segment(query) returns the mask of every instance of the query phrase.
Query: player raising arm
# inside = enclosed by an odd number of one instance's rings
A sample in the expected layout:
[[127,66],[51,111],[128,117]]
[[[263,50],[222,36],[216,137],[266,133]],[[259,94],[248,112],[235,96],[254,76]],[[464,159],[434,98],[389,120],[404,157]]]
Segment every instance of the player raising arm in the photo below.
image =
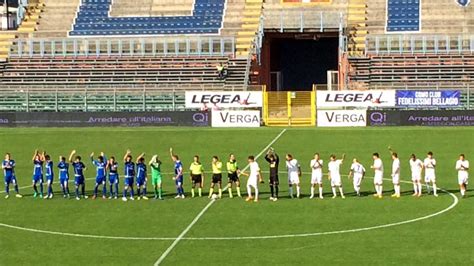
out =
[[163,200],[162,195],[162,183],[161,166],[162,162],[159,160],[158,155],[153,155],[153,156],[149,163],[152,173],[152,183],[154,190],[154,199],[158,199]]
[[211,198],[214,191],[214,188],[216,184],[218,187],[218,199],[222,198],[222,163],[218,158],[217,156],[213,156],[212,159],[212,177],[210,190],[209,194],[209,198]]
[[101,153],[97,160],[94,160],[94,155],[93,151],[90,155],[90,159],[92,163],[92,164],[96,166],[96,177],[94,189],[94,194],[92,198],[92,199],[96,199],[98,192],[98,188],[101,184],[102,186],[102,198],[105,199],[106,197],[106,180],[107,172],[106,174],[107,164],[107,160],[103,152],[101,152]]
[[143,199],[148,201],[146,185],[147,187],[147,169],[144,156],[146,156],[144,152],[138,156],[136,161],[137,173],[136,181],[137,189],[137,194],[138,200]]
[[436,165],[436,161],[433,157],[433,152],[429,151],[426,158],[425,158],[423,163],[425,171],[425,182],[428,192],[429,195],[430,193],[430,183],[432,184],[433,188],[433,196],[438,197],[437,191],[436,178],[435,171]]
[[198,155],[193,156],[193,161],[190,166],[190,177],[192,185],[191,192],[191,197],[194,198],[195,196],[195,191],[196,185],[198,188],[198,196],[201,197],[202,195],[202,191],[204,171],[202,164]]
[[279,179],[278,175],[279,167],[279,158],[278,154],[276,154],[273,148],[270,148],[267,152],[265,156],[265,159],[269,164],[270,171],[269,182],[271,193],[270,201],[276,201],[278,200],[279,186]]
[[134,196],[133,185],[135,173],[135,165],[132,159],[131,151],[128,149],[125,154],[123,159],[124,163],[124,188],[122,196],[122,201],[127,201],[127,191],[129,191],[130,195],[130,200],[134,200]]
[[330,157],[330,161],[328,164],[328,178],[330,178],[333,195],[332,199],[337,197],[336,191],[336,188],[338,188],[341,196],[341,198],[345,199],[344,192],[343,194],[342,182],[340,174],[340,167],[342,164],[345,158],[345,154],[343,154],[341,159],[337,160],[336,155],[331,155]]
[[412,154],[409,162],[410,164],[411,171],[412,175],[412,180],[414,189],[414,193],[413,196],[415,196],[420,197],[422,193],[421,174],[422,174],[423,164],[421,160],[417,159],[416,155]]
[[54,179],[54,174],[53,167],[54,169],[54,164],[50,157],[50,155],[46,155],[44,156],[45,162],[45,174],[47,182],[47,194],[45,198],[46,199],[52,199],[53,197],[53,191],[52,187]]
[[5,198],[9,198],[9,186],[11,182],[14,186],[17,198],[22,198],[22,196],[19,192],[18,184],[17,181],[15,173],[15,168],[16,164],[14,160],[11,157],[10,153],[6,153],[4,158],[5,158],[2,163],[2,168],[4,172],[5,190],[6,195]]
[[[107,168],[109,175],[109,188],[110,194],[109,199],[113,199],[111,198],[118,199],[119,182],[118,163],[115,159],[115,157],[111,156],[107,163]],[[115,192],[114,190],[115,187]]]
[[59,170],[59,180],[63,195],[64,198],[69,198],[70,196],[68,184],[69,182],[69,164],[64,156],[59,156],[59,162],[57,166]]
[[185,198],[183,184],[184,179],[183,176],[183,166],[180,160],[179,161],[179,156],[173,153],[173,149],[171,147],[170,149],[170,155],[174,164],[174,174],[173,179],[175,182],[177,190],[177,196],[174,198],[180,198],[184,199]]
[[[75,180],[75,188],[76,200],[80,200],[79,187],[81,187],[82,197],[87,200],[87,196],[85,194],[85,182],[84,171],[86,170],[86,166],[84,164],[81,160],[81,156],[75,156],[77,150],[73,150],[70,155],[69,157],[69,161],[71,164],[74,170]],[[75,157],[74,162],[73,159],[74,155]]]
[[40,198],[43,198],[43,169],[44,157],[44,153],[41,154],[38,150],[35,150],[32,160],[34,166],[32,180],[32,185],[34,192],[33,198],[34,197],[35,199],[38,195],[37,185],[39,182],[40,188]]
[[[258,182],[262,182],[263,181],[260,168],[258,164],[255,160],[255,157],[251,155],[251,156],[248,157],[248,161],[250,170],[250,173],[248,174],[244,172],[241,172],[242,175],[248,176],[247,186],[247,190],[248,196],[246,199],[247,202],[254,200],[254,202],[258,202],[259,191],[258,188]],[[252,193],[251,189],[253,188],[255,192],[255,198],[252,197]]]
[[460,159],[456,162],[456,166],[455,168],[458,172],[458,183],[460,188],[460,192],[462,197],[465,197],[465,193],[466,193],[469,175],[468,176],[469,165],[469,161],[465,159],[465,155],[460,153],[459,158]]
[[354,158],[350,170],[348,178],[350,179],[352,176],[353,180],[353,186],[356,193],[356,195],[360,197],[360,190],[361,182],[365,175],[366,171],[366,170],[363,165],[359,162],[357,158]]
[[301,170],[300,165],[297,160],[293,158],[292,154],[287,154],[286,157],[286,166],[288,171],[288,175],[289,189],[290,198],[293,198],[293,186],[296,186],[296,198],[300,198],[300,182]]
[[323,161],[320,157],[319,153],[315,153],[313,158],[310,162],[310,166],[312,171],[311,182],[311,194],[310,198],[311,200],[314,196],[314,192],[316,185],[318,185],[319,191],[319,198],[323,200],[323,187],[322,183],[323,179],[323,170],[322,172],[323,165]]
[[400,161],[398,157],[398,154],[392,150],[391,146],[388,147],[392,160],[392,171],[391,173],[392,181],[394,188],[394,192],[395,193],[390,196],[393,197],[400,198],[401,194],[400,187],[400,168],[401,166]]
[[229,156],[229,160],[226,165],[227,166],[228,178],[228,186],[227,186],[229,193],[229,197],[233,199],[232,188],[232,184],[235,184],[238,198],[239,197],[241,197],[240,188],[240,181],[239,177],[240,171],[234,154],[230,154]]

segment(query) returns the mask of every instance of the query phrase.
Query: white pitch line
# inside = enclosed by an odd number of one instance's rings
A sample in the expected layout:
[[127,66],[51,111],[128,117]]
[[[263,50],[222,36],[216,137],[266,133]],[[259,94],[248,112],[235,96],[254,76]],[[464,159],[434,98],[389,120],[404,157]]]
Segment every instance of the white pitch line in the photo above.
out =
[[[183,231],[173,242],[158,259],[155,263],[154,265],[156,266],[160,265],[163,261],[169,254],[174,248],[184,237],[190,230],[194,225],[215,202],[215,200],[211,200],[203,209]],[[262,151],[254,158],[257,159],[283,135],[287,130],[285,127],[264,149],[263,147]],[[244,171],[250,166],[248,165],[242,170]]]

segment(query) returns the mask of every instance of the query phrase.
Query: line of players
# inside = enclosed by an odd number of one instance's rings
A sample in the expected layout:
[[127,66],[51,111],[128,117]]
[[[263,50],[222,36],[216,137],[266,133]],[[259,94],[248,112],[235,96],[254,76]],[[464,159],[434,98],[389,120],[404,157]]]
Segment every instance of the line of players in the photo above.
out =
[[[143,199],[147,200],[147,166],[143,153],[138,156],[135,162],[132,161],[131,151],[127,150],[123,158],[124,166],[124,187],[122,193],[122,201],[128,201],[127,193],[131,201],[135,199],[134,183],[136,186],[136,195],[138,200]],[[235,157],[232,153],[227,163],[228,184],[225,188],[229,193],[229,198],[233,197],[232,187],[235,186],[238,197],[241,197],[240,186],[240,175],[247,176],[247,201],[258,201],[258,183],[263,183],[263,177],[259,166],[254,156],[248,156],[249,173],[240,170]],[[95,159],[92,152],[89,159],[96,168],[96,176],[93,199],[97,198],[99,186],[102,186],[102,197],[106,199],[107,191],[107,174],[109,186],[109,199],[117,199],[119,195],[119,182],[118,163],[114,157],[107,158],[103,152]],[[33,197],[48,199],[53,198],[54,164],[49,154],[35,150],[32,160],[33,168],[32,187],[34,191]],[[57,166],[59,173],[59,181],[64,198],[69,198],[69,164],[74,169],[75,199],[86,198],[84,173],[86,167],[74,149],[66,162],[66,157],[60,156]],[[438,196],[436,182],[436,162],[432,152],[428,152],[423,162],[413,154],[409,160],[412,177],[414,196],[420,197],[422,193],[422,172],[425,171],[425,184],[430,195],[432,186],[433,196]],[[285,157],[288,174],[289,194],[291,198],[300,198],[301,194],[300,182],[301,174],[301,167],[299,163],[290,153]],[[279,180],[278,171],[280,160],[274,149],[270,148],[264,156],[269,165],[269,180],[271,195],[270,200],[277,201],[279,194]],[[344,198],[340,168],[345,158],[344,153],[339,160],[335,155],[331,155],[328,165],[328,175],[334,199],[338,192]],[[317,186],[319,190],[318,197],[323,199],[323,161],[317,152],[309,164],[312,169],[310,198],[314,198]],[[195,189],[201,198],[204,181],[204,168],[197,155],[189,167],[192,186],[191,196],[195,197]],[[9,186],[13,183],[16,193],[16,197],[22,197],[19,191],[15,173],[15,162],[7,152],[2,163],[5,180],[5,197],[9,198]],[[223,164],[216,155],[212,157],[212,173],[209,197],[222,197],[222,172]],[[162,192],[162,185],[161,161],[155,154],[148,164],[152,171],[152,183],[155,199],[163,199]],[[176,198],[184,198],[184,175],[183,166],[178,157],[170,147],[170,155],[174,163],[174,174],[173,179],[176,185]],[[383,164],[378,153],[374,153],[371,168],[374,172],[375,197],[382,198],[383,190]],[[465,196],[468,179],[469,162],[462,153],[454,168],[458,171],[458,181],[461,195]],[[366,168],[354,157],[348,177],[352,180],[355,193],[359,196],[361,183],[366,173]],[[397,153],[388,147],[393,161],[391,175],[395,193],[391,196],[397,198],[401,197],[400,186],[400,161]],[[43,166],[46,179],[47,193],[43,195]],[[217,185],[218,194],[213,193]],[[296,188],[296,195],[292,189]]]

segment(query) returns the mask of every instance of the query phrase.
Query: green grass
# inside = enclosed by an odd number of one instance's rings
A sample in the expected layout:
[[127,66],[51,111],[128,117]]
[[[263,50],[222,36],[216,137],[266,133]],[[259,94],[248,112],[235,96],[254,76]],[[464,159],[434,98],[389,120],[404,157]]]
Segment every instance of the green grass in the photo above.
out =
[[[256,155],[281,132],[281,128],[243,129],[135,128],[131,129],[101,128],[94,129],[0,129],[0,153],[11,152],[17,163],[17,174],[24,199],[11,198],[6,201],[0,193],[0,223],[33,229],[84,235],[153,238],[171,238],[166,240],[132,240],[76,237],[25,231],[0,226],[0,265],[65,265],[152,265],[209,202],[208,198],[177,200],[173,199],[175,188],[171,178],[172,164],[167,153],[170,146],[179,154],[187,170],[193,155],[199,154],[205,166],[209,170],[211,156],[218,155],[225,160],[229,153],[235,153],[241,166],[245,166],[245,158],[251,154]],[[473,162],[474,128],[363,128],[357,129],[288,129],[273,146],[282,157],[289,151],[299,160],[305,173],[302,179],[303,199],[288,199],[285,173],[280,174],[281,199],[277,202],[268,202],[269,190],[267,184],[260,186],[262,200],[258,203],[248,203],[239,198],[229,199],[225,192],[224,199],[216,201],[165,258],[162,265],[270,265],[312,265],[317,264],[330,265],[474,265],[474,191],[470,190],[467,198],[461,199],[455,208],[438,216],[412,223],[367,231],[325,235],[271,239],[198,240],[203,237],[252,237],[320,233],[369,227],[409,220],[435,213],[449,207],[454,199],[444,192],[439,197],[427,196],[418,199],[410,197],[412,185],[403,183],[402,190],[406,193],[399,200],[390,198],[392,186],[389,180],[384,182],[385,197],[381,200],[370,197],[353,198],[351,182],[344,177],[343,181],[347,199],[330,199],[328,181],[325,182],[326,199],[322,200],[309,200],[309,162],[314,152],[319,152],[327,164],[329,155],[346,153],[347,157],[341,172],[347,175],[352,157],[357,157],[369,169],[372,152],[380,151],[385,167],[385,177],[389,178],[391,163],[387,149],[389,144],[397,150],[402,162],[402,179],[409,181],[408,157],[412,152],[423,158],[427,151],[432,150],[438,162],[437,174],[439,186],[458,195],[457,176],[454,165],[459,153],[463,152]],[[86,171],[86,188],[90,194],[93,187],[94,170],[87,157],[92,152],[104,151],[109,156],[121,158],[127,148],[132,149],[134,156],[145,151],[148,159],[154,154],[160,154],[164,163],[166,200],[124,202],[117,200],[66,200],[60,197],[59,186],[55,184],[56,198],[47,201],[31,198],[31,157],[35,148],[44,149],[56,160],[59,155],[66,155],[75,148],[90,168]],[[372,179],[366,178],[361,189],[367,193],[373,192]],[[267,164],[259,157],[260,168],[267,170]],[[185,178],[185,191],[189,193],[190,181]],[[208,191],[208,176],[204,192]]]

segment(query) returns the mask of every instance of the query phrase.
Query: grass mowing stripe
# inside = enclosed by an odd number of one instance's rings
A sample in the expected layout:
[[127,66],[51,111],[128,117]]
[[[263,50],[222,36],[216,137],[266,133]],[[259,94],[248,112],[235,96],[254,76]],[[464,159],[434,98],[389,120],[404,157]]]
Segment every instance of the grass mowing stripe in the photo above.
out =
[[[211,200],[203,209],[183,231],[173,242],[165,251],[154,264],[155,266],[160,265],[163,261],[174,248],[183,238],[208,209],[215,203],[215,200]],[[257,159],[272,145],[287,131],[287,129],[283,129],[266,147],[262,149],[260,153],[254,158]],[[248,165],[242,170],[244,171],[250,166]]]

